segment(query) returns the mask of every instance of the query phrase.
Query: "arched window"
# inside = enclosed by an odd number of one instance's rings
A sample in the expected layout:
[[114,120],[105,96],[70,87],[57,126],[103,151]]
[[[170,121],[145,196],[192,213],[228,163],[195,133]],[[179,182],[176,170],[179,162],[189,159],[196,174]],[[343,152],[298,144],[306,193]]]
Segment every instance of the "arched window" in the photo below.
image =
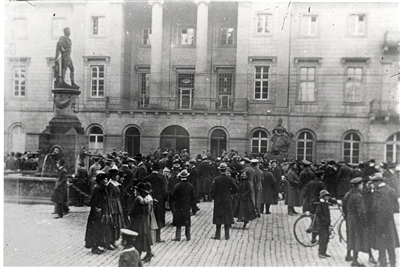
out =
[[345,135],[343,142],[343,157],[345,161],[351,164],[358,164],[360,159],[360,146],[361,140],[359,135],[355,133],[349,133]]
[[210,142],[211,146],[210,145],[211,154],[215,157],[219,157],[222,155],[223,151],[227,151],[227,136],[225,132],[221,129],[215,129],[211,134],[211,138]]
[[19,152],[23,153],[25,152],[26,138],[25,128],[20,125],[17,125],[13,127],[11,131],[11,152]]
[[268,150],[268,137],[266,132],[262,130],[258,130],[253,133],[251,141],[251,149],[253,153],[266,153]]
[[389,137],[386,141],[385,144],[385,161],[394,163],[395,162],[399,162],[400,160],[400,132],[397,132]]
[[140,131],[135,127],[131,127],[127,129],[125,133],[125,148],[127,152],[131,155],[135,155],[139,153],[140,153]]
[[169,126],[164,129],[161,133],[161,138],[160,142],[161,144],[160,146],[162,151],[166,150],[167,149],[175,150],[180,152],[184,149],[188,150],[189,153],[190,149],[190,141],[189,134],[183,127],[175,125],[171,126]]
[[313,161],[314,147],[314,143],[315,141],[313,136],[310,132],[306,131],[302,131],[298,136],[297,143],[297,160],[303,160],[303,159],[307,160],[311,162]]
[[92,153],[96,152],[96,151],[101,154],[103,154],[104,144],[104,137],[103,130],[99,127],[95,126],[91,128],[89,134],[89,151]]

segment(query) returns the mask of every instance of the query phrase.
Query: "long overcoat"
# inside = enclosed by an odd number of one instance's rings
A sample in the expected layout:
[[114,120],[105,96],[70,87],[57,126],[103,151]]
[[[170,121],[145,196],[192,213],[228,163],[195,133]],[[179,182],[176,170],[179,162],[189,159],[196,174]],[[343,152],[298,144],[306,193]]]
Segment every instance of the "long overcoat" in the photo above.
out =
[[399,213],[399,205],[396,194],[395,190],[391,188],[387,185],[381,185],[374,191],[373,196],[373,205],[372,209],[374,225],[373,229],[374,229],[373,237],[374,237],[372,244],[373,248],[378,250],[385,249],[393,249],[399,247],[399,238],[396,230],[396,226],[394,218],[394,213]]
[[315,175],[314,174],[309,167],[306,167],[300,172],[299,177],[299,182],[298,186],[299,192],[299,197],[300,205],[304,205],[304,191],[307,184],[311,181],[315,179]]
[[366,219],[367,221],[364,200],[361,194],[361,192],[356,189],[351,189],[344,197],[342,201],[343,205],[343,211],[346,221],[347,248],[349,250],[353,250],[360,251],[368,253],[368,237],[366,234],[367,228]]
[[314,179],[307,184],[303,192],[304,201],[303,204],[303,212],[310,211],[308,212],[314,213],[316,208],[313,204],[313,203],[318,201],[320,191],[326,188],[325,184],[319,179]]
[[251,198],[251,187],[250,183],[251,182],[246,179],[244,180],[243,180],[240,186],[240,193],[238,210],[238,214],[237,216],[239,221],[246,222],[248,222],[257,218],[256,210]]
[[278,204],[279,198],[279,194],[281,191],[282,172],[282,170],[280,166],[276,166],[275,168],[271,169],[271,173],[273,174],[275,181],[275,185],[273,195],[273,200],[274,200],[272,204]]
[[270,171],[266,170],[264,170],[263,173],[262,190],[263,188],[263,204],[269,205],[274,204],[276,204],[275,203],[276,181],[274,176]]
[[299,181],[298,175],[296,173],[293,169],[290,169],[287,174],[287,178],[289,186],[288,195],[288,206],[291,206],[296,207],[300,206],[299,199],[298,181]]
[[337,179],[336,177],[337,185],[337,197],[338,199],[342,199],[346,193],[350,190],[351,186],[350,187],[350,182],[352,175],[352,170],[348,165],[344,164],[344,165],[340,167],[337,173]]
[[58,176],[53,193],[52,192],[51,201],[52,201],[56,203],[62,203],[64,204],[68,202],[68,195],[67,176],[67,172],[66,168],[63,166],[58,169]]
[[93,189],[92,194],[90,201],[90,205],[91,207],[88,218],[85,237],[85,247],[90,248],[95,245],[100,246],[106,246],[106,240],[110,234],[110,230],[109,225],[102,222],[102,218],[103,218],[109,214],[108,196],[104,185],[96,184]]
[[252,190],[251,196],[254,206],[256,202],[255,195],[255,191],[254,182],[256,174],[255,175],[255,170],[250,166],[246,166],[243,171],[246,172],[247,177],[251,184]]
[[128,228],[138,233],[138,235],[134,245],[136,249],[140,252],[145,251],[150,251],[151,245],[153,244],[150,232],[151,229],[150,222],[149,203],[145,201],[144,197],[138,196],[134,200],[132,208],[129,213],[130,217],[130,224]]
[[154,213],[157,223],[158,229],[165,227],[165,215],[166,211],[165,206],[165,202],[167,201],[168,195],[167,185],[166,185],[164,176],[162,174],[155,172],[153,172],[148,176],[144,178],[144,182],[149,182],[152,186],[152,190],[151,194],[153,199],[156,199],[158,203],[154,205]]
[[209,160],[204,160],[199,164],[198,171],[199,171],[198,176],[198,184],[199,191],[198,193],[202,195],[207,194],[209,193],[210,189],[210,181],[212,177],[213,167],[212,162]]
[[195,193],[194,186],[186,180],[181,180],[175,187],[173,192],[172,197],[174,201],[173,222],[173,226],[191,226],[191,208],[195,203],[196,198],[195,197]]
[[263,203],[263,190],[262,185],[263,173],[258,166],[253,166],[253,168],[255,172],[254,182],[255,200],[255,206],[258,208],[260,208],[262,203]]
[[239,189],[234,179],[222,173],[221,175],[214,178],[210,193],[214,201],[213,220],[213,224],[234,224],[232,205],[232,194],[233,194],[239,191]]

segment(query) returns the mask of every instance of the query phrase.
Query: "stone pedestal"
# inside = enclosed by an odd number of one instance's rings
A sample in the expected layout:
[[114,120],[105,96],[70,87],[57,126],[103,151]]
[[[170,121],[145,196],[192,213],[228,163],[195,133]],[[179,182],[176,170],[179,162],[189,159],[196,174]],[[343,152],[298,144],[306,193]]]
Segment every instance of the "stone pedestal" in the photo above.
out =
[[52,91],[54,95],[54,104],[55,108],[54,113],[54,117],[50,120],[49,124],[39,137],[39,149],[41,152],[39,160],[39,168],[44,166],[46,173],[54,174],[56,171],[54,162],[60,158],[64,158],[66,162],[66,166],[69,174],[73,174],[77,163],[77,159],[81,151],[83,146],[87,146],[88,141],[86,136],[84,134],[84,129],[74,111],[75,105],[75,101],[81,92],[77,89],[63,88],[58,88]]

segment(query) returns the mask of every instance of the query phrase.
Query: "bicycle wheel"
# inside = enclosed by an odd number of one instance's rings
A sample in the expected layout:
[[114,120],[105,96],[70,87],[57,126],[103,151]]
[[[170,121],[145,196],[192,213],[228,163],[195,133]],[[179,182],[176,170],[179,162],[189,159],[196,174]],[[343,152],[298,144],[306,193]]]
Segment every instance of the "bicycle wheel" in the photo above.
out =
[[346,243],[347,243],[347,238],[346,227],[346,223],[344,218],[342,218],[338,226],[339,240],[340,242],[343,241]]
[[[293,227],[294,235],[297,241],[302,245],[306,247],[310,247],[314,246],[318,244],[317,230],[316,223],[316,217],[312,214],[303,214],[296,220]],[[312,242],[313,237],[314,235],[314,242]]]

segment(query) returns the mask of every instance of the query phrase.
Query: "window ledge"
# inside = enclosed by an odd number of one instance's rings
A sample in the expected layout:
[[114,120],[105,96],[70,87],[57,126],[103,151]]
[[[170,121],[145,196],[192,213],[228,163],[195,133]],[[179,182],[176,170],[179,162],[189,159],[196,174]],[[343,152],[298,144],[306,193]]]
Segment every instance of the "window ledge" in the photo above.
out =
[[106,97],[101,97],[97,98],[93,97],[90,97],[85,100],[93,102],[96,101],[105,101],[106,99]]
[[266,104],[273,103],[274,101],[270,99],[250,99],[249,102],[249,104]]
[[317,102],[315,101],[300,101],[299,100],[295,101],[295,104],[298,105],[317,105]]

